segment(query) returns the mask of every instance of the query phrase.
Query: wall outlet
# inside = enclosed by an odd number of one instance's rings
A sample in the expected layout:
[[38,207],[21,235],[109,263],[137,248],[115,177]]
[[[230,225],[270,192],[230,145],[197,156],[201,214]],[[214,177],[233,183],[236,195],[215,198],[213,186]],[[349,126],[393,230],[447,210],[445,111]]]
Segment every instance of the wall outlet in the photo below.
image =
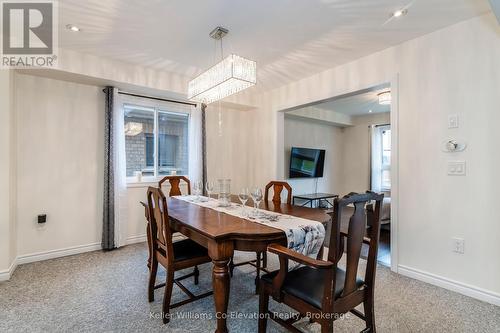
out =
[[464,254],[465,248],[465,240],[460,238],[452,238],[452,251],[459,254]]
[[448,116],[448,127],[449,129],[454,128],[458,128],[459,126],[459,119],[457,114],[453,114]]

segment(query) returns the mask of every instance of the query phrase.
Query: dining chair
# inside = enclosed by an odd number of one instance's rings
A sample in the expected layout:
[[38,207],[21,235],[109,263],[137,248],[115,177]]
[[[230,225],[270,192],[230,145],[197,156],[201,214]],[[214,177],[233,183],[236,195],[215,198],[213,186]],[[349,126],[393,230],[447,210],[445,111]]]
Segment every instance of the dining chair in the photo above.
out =
[[181,192],[180,184],[181,180],[185,182],[187,187],[188,194],[191,195],[191,185],[190,181],[187,177],[183,176],[164,176],[159,182],[157,187],[161,189],[163,184],[167,181],[169,182],[170,186],[169,196],[173,196],[182,195],[182,190]]
[[[321,323],[321,333],[333,332],[333,321],[337,319],[343,314],[350,312],[365,321],[366,329],[362,332],[376,332],[374,312],[374,295],[376,263],[380,231],[380,218],[383,195],[370,192],[363,194],[352,193],[340,199],[336,198],[334,202],[334,209],[328,255],[328,260],[319,260],[308,257],[277,244],[271,244],[267,250],[278,255],[280,264],[280,269],[262,276],[260,286],[258,332],[266,332],[267,316],[291,331],[300,332],[293,324],[296,320],[308,316],[310,321]],[[292,320],[284,320],[277,315],[269,311],[269,299],[270,295],[276,301],[287,305],[298,311],[300,315]],[[358,267],[363,243],[367,244],[369,248],[364,279],[358,278]],[[341,222],[342,212],[346,206],[351,204],[355,207],[354,211],[348,222],[348,232],[341,232]],[[289,259],[302,265],[296,269],[288,271],[288,265]],[[345,270],[339,267],[339,262],[344,253],[346,247],[346,261]],[[363,303],[364,313],[354,308]]]
[[145,211],[146,227],[146,232],[148,248],[148,253],[147,266],[149,270],[151,267],[152,253],[152,249],[151,245],[152,243],[149,224],[150,222],[149,213],[149,209],[148,204],[144,203],[146,202],[140,201],[141,205],[143,206]]
[[[256,260],[245,261],[238,263],[234,263],[233,258],[231,259],[229,268],[231,277],[233,274],[234,268],[239,266],[246,265],[253,265],[256,269],[256,277],[255,281],[256,287],[256,294],[258,294],[259,286],[260,274],[261,270],[268,271],[266,270],[267,264],[267,251],[262,252],[256,252]],[[265,188],[264,199],[264,203],[267,204],[268,203],[269,193],[270,188],[273,187],[274,194],[272,201],[274,204],[279,206],[281,203],[281,193],[284,188],[288,191],[286,203],[290,205],[291,203],[292,188],[288,183],[281,181],[272,181],[267,184]]]
[[[170,227],[168,211],[166,198],[160,188],[149,187],[147,193],[149,212],[149,220],[152,253],[149,282],[148,285],[148,298],[149,302],[154,301],[154,290],[165,286],[162,310],[163,323],[168,323],[170,318],[170,309],[195,301],[213,294],[212,291],[197,295],[190,292],[180,281],[193,276],[195,286],[199,281],[199,271],[197,265],[205,263],[211,262],[208,252],[206,248],[189,239],[172,242],[172,231]],[[170,304],[174,282],[189,297],[185,300]],[[158,264],[160,264],[166,269],[166,282],[155,286]],[[174,278],[175,271],[182,270],[193,266],[195,271],[177,278]]]
[[281,204],[281,194],[284,188],[285,189],[287,190],[287,196],[286,203],[291,206],[292,200],[292,189],[290,185],[286,182],[282,181],[271,181],[266,185],[265,190],[264,197],[264,201],[267,202],[269,201],[269,191],[272,187],[273,191],[273,195],[272,202],[277,204]]

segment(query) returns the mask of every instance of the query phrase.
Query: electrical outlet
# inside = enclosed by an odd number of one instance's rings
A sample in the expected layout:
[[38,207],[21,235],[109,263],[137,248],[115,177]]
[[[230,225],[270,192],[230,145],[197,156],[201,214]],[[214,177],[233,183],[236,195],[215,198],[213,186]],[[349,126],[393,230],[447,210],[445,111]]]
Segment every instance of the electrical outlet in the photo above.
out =
[[464,254],[465,248],[465,240],[460,238],[452,238],[453,243],[452,244],[452,251],[459,254]]

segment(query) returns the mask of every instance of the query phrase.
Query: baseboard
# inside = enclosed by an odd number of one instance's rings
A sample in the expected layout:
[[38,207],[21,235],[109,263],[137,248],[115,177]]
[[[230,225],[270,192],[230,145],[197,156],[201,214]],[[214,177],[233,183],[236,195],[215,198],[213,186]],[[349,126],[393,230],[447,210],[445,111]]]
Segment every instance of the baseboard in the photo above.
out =
[[137,243],[146,242],[147,239],[145,233],[144,235],[140,235],[128,237],[126,240],[126,245]]
[[100,241],[99,243],[93,243],[85,245],[81,245],[72,247],[47,251],[18,256],[17,259],[17,264],[23,264],[51,259],[88,252],[102,249]]
[[7,270],[0,271],[0,282],[4,281],[8,281],[10,279],[16,268],[18,263],[17,264],[17,259],[18,258],[14,259],[10,266]]
[[483,289],[446,278],[406,266],[402,265],[398,265],[398,273],[402,275],[434,285],[446,289],[492,304],[500,306],[500,294]]

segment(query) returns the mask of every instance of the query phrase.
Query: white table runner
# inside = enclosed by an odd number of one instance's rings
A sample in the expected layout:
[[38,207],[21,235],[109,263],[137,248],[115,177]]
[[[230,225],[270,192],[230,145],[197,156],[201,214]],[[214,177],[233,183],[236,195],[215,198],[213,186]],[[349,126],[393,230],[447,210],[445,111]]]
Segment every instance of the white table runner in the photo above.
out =
[[228,207],[222,207],[217,199],[205,197],[189,195],[187,196],[175,196],[175,198],[208,208],[234,216],[273,227],[284,231],[287,238],[288,248],[315,259],[325,239],[325,228],[321,222],[306,219],[289,215],[281,214],[261,209],[257,209],[257,215],[255,216],[253,207],[248,206],[244,207],[242,204],[233,203]]

